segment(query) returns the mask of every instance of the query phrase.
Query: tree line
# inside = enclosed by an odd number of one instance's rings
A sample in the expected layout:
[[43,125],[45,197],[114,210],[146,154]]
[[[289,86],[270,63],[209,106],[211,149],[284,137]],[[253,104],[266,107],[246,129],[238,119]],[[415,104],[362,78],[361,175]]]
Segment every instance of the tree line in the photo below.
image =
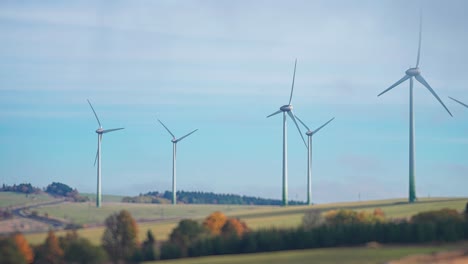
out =
[[53,182],[46,186],[43,190],[37,187],[32,186],[30,183],[22,183],[18,185],[15,184],[10,186],[5,184],[4,183],[0,189],[0,192],[9,192],[22,193],[27,195],[32,194],[39,194],[44,192],[56,197],[62,197],[67,198],[73,201],[80,202],[84,202],[89,200],[88,198],[80,195],[77,189],[74,189],[67,185],[59,182]]
[[[282,205],[282,200],[264,198],[233,194],[219,194],[211,192],[191,191],[176,191],[178,203],[191,204],[213,204],[248,205],[263,205],[278,206]],[[155,191],[151,191],[144,194],[132,197],[124,197],[121,202],[136,203],[168,203],[172,198],[172,191],[166,191],[162,193]],[[289,205],[303,205],[306,203],[299,201],[289,201]]]
[[[214,255],[251,253],[331,247],[362,245],[369,242],[406,244],[413,243],[442,242],[450,242],[468,239],[468,220],[467,213],[461,214],[451,209],[442,209],[442,210],[420,213],[414,216],[409,220],[402,219],[398,220],[385,220],[382,210],[377,210],[372,213],[343,210],[332,211],[322,214],[316,211],[311,212],[312,216],[305,214],[303,225],[297,228],[283,229],[268,229],[246,232],[241,235],[233,233],[228,235],[207,237],[202,235],[196,239],[192,238],[190,243],[185,250],[175,250],[175,248],[161,247],[161,259],[168,259],[186,257],[194,257]],[[321,215],[325,219],[318,219],[317,215]]]

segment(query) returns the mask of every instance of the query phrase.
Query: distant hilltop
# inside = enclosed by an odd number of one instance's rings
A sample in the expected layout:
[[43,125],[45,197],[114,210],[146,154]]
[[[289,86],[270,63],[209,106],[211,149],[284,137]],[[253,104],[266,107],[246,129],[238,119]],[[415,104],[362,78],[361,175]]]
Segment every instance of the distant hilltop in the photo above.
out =
[[[278,206],[282,205],[282,200],[262,198],[257,197],[233,194],[218,194],[211,192],[204,192],[194,191],[190,192],[184,191],[177,191],[177,202],[184,204],[221,204],[244,205],[269,205]],[[170,203],[172,196],[172,192],[168,191],[161,193],[154,191],[131,197],[124,197],[121,202],[134,203],[152,203],[161,204]],[[289,205],[305,205],[305,202],[297,201],[289,201]]]

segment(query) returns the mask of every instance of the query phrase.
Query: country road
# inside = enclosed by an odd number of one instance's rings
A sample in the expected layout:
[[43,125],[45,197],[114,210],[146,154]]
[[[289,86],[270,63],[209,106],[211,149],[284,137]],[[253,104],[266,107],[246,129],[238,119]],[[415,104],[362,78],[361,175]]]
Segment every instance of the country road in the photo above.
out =
[[50,218],[37,215],[28,214],[24,212],[24,210],[28,210],[39,207],[43,206],[54,205],[59,204],[65,202],[65,199],[59,199],[61,200],[56,200],[49,202],[40,203],[26,206],[18,207],[12,210],[12,214],[17,217],[24,218],[40,222],[46,224],[55,228],[61,228],[65,227],[67,223],[56,219],[52,219]]

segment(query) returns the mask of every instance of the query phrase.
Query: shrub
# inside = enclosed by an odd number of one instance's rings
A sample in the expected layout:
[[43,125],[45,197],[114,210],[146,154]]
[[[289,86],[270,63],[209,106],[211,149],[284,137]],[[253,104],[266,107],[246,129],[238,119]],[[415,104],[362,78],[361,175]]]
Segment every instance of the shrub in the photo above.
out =
[[324,219],[322,215],[322,212],[318,210],[311,210],[307,212],[306,212],[302,220],[302,226],[303,228],[308,230],[309,229],[317,227],[323,224],[324,223]]

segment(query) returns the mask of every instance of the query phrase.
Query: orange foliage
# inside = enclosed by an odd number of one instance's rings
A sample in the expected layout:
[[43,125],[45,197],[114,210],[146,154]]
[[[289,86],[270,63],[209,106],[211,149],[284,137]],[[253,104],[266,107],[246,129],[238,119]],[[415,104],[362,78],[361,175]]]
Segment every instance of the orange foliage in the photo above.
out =
[[43,243],[43,247],[44,253],[43,251],[44,256],[43,256],[45,260],[49,263],[61,263],[61,258],[63,257],[64,253],[62,249],[60,248],[58,240],[55,234],[52,230],[50,230],[44,244]]
[[24,257],[27,262],[28,263],[32,263],[34,259],[34,255],[33,251],[23,235],[20,233],[18,233],[13,235],[13,239],[18,249]]
[[381,208],[376,208],[373,213],[374,216],[378,216],[384,218],[385,218],[385,214]]
[[203,224],[213,235],[217,235],[221,234],[221,230],[225,224],[227,220],[227,217],[222,213],[218,211],[216,211],[208,216],[204,221]]
[[222,234],[225,235],[230,235],[235,234],[240,237],[246,232],[248,231],[248,228],[246,224],[238,219],[234,218],[229,218],[231,219],[228,219],[222,228]]

